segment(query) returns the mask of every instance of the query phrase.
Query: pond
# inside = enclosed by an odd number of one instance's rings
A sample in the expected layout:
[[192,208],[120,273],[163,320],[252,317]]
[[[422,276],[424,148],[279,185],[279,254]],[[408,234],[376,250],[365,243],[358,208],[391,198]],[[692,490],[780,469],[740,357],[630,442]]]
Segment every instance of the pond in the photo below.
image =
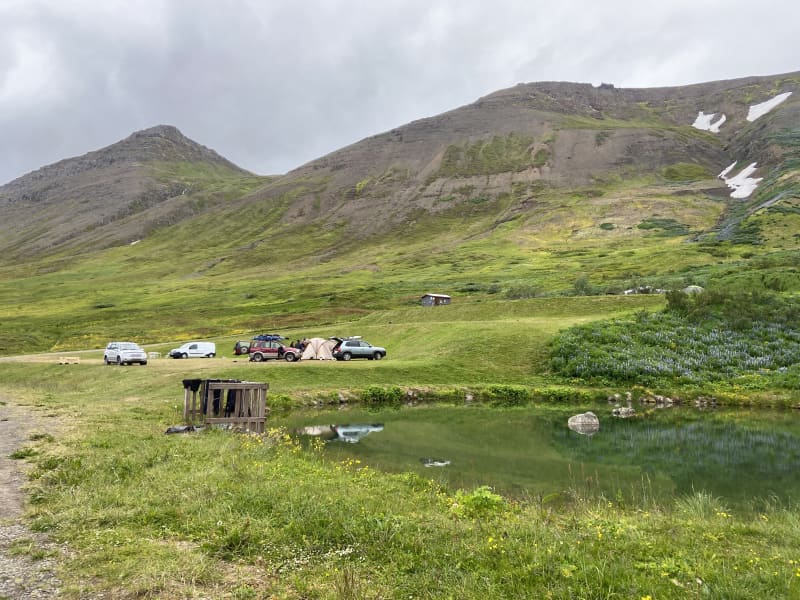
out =
[[[625,420],[612,416],[611,405],[588,407],[544,406],[506,409],[471,406],[429,406],[371,411],[355,408],[294,413],[288,416],[271,418],[271,423],[301,433],[326,439],[325,452],[332,460],[359,459],[363,465],[390,472],[413,472],[459,489],[487,485],[504,494],[521,498],[548,498],[570,490],[622,500],[654,499],[659,501],[703,490],[735,506],[750,506],[754,500],[775,499],[785,503],[800,500],[800,415],[799,411],[736,410],[701,410],[687,407],[657,408],[635,407],[636,415]],[[599,417],[600,429],[591,435],[580,434],[566,426],[570,416],[591,410]]]

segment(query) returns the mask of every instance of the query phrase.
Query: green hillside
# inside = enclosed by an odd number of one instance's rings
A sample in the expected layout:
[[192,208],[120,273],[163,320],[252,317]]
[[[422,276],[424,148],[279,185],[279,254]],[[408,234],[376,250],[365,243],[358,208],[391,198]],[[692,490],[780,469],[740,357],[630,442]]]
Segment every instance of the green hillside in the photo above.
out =
[[[45,167],[0,188],[0,410],[10,459],[27,460],[24,531],[6,551],[16,556],[56,563],[63,598],[795,598],[800,594],[800,510],[791,488],[785,497],[744,495],[741,504],[694,487],[695,479],[678,470],[687,493],[674,494],[671,476],[652,467],[654,453],[680,468],[696,456],[725,483],[719,490],[738,490],[749,469],[790,482],[800,447],[794,410],[800,405],[800,96],[748,121],[750,107],[800,87],[800,74],[641,91],[558,83],[523,84],[479,99],[476,103],[373,136],[276,177],[256,177],[167,126],[145,129],[105,149]],[[280,417],[319,409],[412,412],[425,425],[430,414],[444,429],[422,429],[412,437],[398,430],[394,439],[411,442],[417,471],[429,467],[415,441],[448,430],[445,426],[469,412],[470,426],[457,435],[462,446],[514,445],[537,435],[523,425],[508,437],[506,423],[544,413],[557,472],[544,493],[518,489],[506,498],[482,483],[473,490],[454,487],[424,471],[391,474],[304,442],[275,426]],[[163,435],[167,425],[183,422],[183,379],[202,378],[268,382],[268,431],[243,435],[210,427],[186,435]],[[386,360],[253,363],[231,355],[234,342],[268,330],[293,338],[359,335],[388,349]],[[206,339],[217,344],[217,357],[182,361],[152,356],[145,367],[102,366],[108,340],[135,340],[162,356],[182,340]],[[514,458],[539,446],[518,445],[482,464],[508,463],[510,489],[537,469]],[[570,415],[590,408],[603,418],[603,434],[585,437],[565,425]],[[734,162],[756,188],[746,197],[718,176]],[[692,126],[701,111],[727,115],[719,134]],[[453,304],[433,308],[419,306],[425,292],[449,293]],[[610,400],[635,404],[635,417],[614,422]],[[599,480],[619,466],[636,485]],[[725,437],[733,439],[734,462],[717,462]],[[697,432],[693,425],[710,421],[719,439]],[[726,405],[749,408],[708,413],[694,410]],[[657,444],[654,423],[671,441]],[[689,285],[705,288],[701,294],[680,292]],[[20,476],[8,468],[13,494]]]
[[[414,306],[425,292],[449,293],[457,304],[493,303],[525,298],[617,294],[636,288],[679,289],[691,284],[795,292],[800,285],[797,269],[800,238],[800,160],[796,122],[800,99],[793,96],[752,124],[745,119],[751,105],[798,86],[800,76],[789,74],[675,88],[628,90],[562,83],[526,84],[491,94],[470,105],[368,138],[282,175],[266,178],[249,174],[172,128],[161,126],[135,134],[107,148],[43,168],[0,188],[0,218],[7,233],[0,242],[0,350],[1,354],[100,347],[110,339],[129,338],[143,343],[280,330],[353,319],[373,311]],[[736,199],[716,174],[732,163],[758,162],[759,186],[749,198]],[[690,126],[700,110],[724,110],[729,118],[719,135]]]

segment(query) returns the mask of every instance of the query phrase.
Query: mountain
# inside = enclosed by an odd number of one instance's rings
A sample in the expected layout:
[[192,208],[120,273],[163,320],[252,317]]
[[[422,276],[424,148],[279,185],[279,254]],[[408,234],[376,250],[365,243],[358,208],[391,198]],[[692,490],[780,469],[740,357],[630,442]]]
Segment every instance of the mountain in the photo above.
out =
[[187,138],[174,127],[162,125],[134,133],[124,140],[79,157],[66,159],[18,178],[0,188],[0,251],[7,259],[80,248],[94,250],[138,240],[154,229],[172,224],[206,209],[209,203],[208,196],[200,202],[196,192],[222,191],[225,182],[235,181],[237,186],[254,178],[252,174],[238,167],[215,152]]
[[[590,187],[600,194],[615,182],[645,178],[654,185],[667,183],[675,194],[674,182],[705,180],[708,195],[726,197],[726,184],[715,176],[736,161],[739,169],[756,162],[754,177],[763,177],[771,182],[762,195],[780,191],[775,185],[786,157],[797,156],[794,139],[800,111],[800,94],[794,94],[756,121],[747,121],[752,106],[798,90],[800,73],[766,77],[756,77],[671,88],[631,89],[558,82],[523,84],[488,95],[474,103],[431,118],[420,120],[366,139],[297,168],[253,195],[248,201],[268,201],[284,194],[296,184],[304,190],[296,195],[282,223],[314,222],[330,228],[344,227],[353,235],[365,236],[408,224],[421,212],[431,214],[449,212],[479,201],[513,197],[505,212],[530,214],[538,199],[558,190]],[[723,118],[717,133],[707,130]]]
[[800,72],[667,88],[631,89],[562,82],[528,83],[492,93],[471,104],[377,134],[272,178],[254,176],[167,126],[138,132],[112,146],[50,165],[0,188],[0,350],[84,347],[114,339],[161,340],[224,335],[348,321],[383,308],[415,306],[423,293],[438,292],[480,301],[565,295],[620,294],[626,290],[724,285],[748,289],[800,292]]
[[[764,183],[752,200],[765,201],[797,185],[797,175],[783,173],[795,158],[800,107],[800,73],[793,73],[668,88],[618,89],[613,86],[554,82],[522,84],[486,96],[469,105],[378,134],[306,164],[281,177],[259,179],[166,125],[138,132],[111,146],[39,169],[0,188],[0,251],[5,257],[17,258],[70,248],[97,249],[139,240],[154,230],[180,223],[239,197],[235,210],[247,213],[248,207],[269,205],[280,214],[276,223],[283,227],[316,226],[362,238],[414,224],[422,217],[475,211],[477,207],[498,211],[498,219],[536,218],[543,201],[565,190],[581,190],[586,196],[606,196],[616,184],[630,180],[648,184],[647,194],[682,194],[689,190],[676,188],[675,183],[703,181],[702,193],[717,200],[730,194],[717,175],[735,162],[730,178],[747,165],[757,163],[750,179],[763,178]],[[751,107],[784,94],[789,98],[754,121],[747,121]],[[732,224],[721,219],[717,228],[730,231]],[[742,218],[742,207],[735,207],[736,219]]]

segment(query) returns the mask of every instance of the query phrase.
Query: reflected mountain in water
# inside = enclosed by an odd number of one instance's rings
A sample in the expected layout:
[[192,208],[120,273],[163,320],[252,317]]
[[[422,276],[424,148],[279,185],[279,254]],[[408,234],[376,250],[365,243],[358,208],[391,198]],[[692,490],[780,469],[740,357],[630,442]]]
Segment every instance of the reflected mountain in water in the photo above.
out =
[[314,436],[326,441],[341,441],[349,443],[357,443],[364,437],[370,433],[384,430],[384,424],[377,424],[359,424],[337,425],[318,425],[299,428],[294,430],[295,434]]

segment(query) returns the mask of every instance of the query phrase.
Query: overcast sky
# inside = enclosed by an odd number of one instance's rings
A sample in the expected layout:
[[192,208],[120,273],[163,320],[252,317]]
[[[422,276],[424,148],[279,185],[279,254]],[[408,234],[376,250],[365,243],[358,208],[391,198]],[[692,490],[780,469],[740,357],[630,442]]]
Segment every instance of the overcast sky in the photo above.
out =
[[667,86],[800,70],[800,3],[796,0],[628,0],[128,0],[0,0],[0,185],[47,164],[109,145],[140,129],[167,123],[241,166],[259,174],[279,174],[370,135],[467,104],[488,93],[523,82],[547,81],[608,82],[620,87]]

